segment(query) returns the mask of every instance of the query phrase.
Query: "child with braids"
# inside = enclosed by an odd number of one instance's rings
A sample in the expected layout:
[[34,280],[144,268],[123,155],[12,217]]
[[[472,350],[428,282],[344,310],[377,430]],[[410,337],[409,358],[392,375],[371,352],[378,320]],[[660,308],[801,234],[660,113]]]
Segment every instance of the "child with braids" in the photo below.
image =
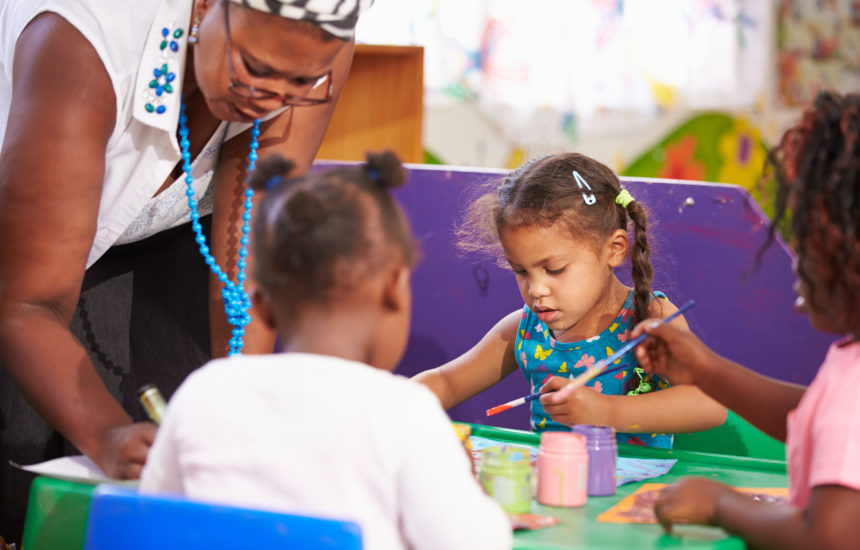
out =
[[301,514],[353,520],[361,526],[364,549],[434,549],[511,548],[511,525],[501,508],[484,493],[472,474],[470,464],[439,402],[424,386],[392,374],[406,347],[411,311],[410,273],[418,254],[406,218],[388,190],[403,184],[406,173],[394,154],[368,155],[367,164],[285,179],[293,165],[275,156],[259,163],[250,185],[266,193],[255,213],[252,240],[255,280],[259,286],[254,298],[283,344],[283,354],[238,356],[213,361],[191,374],[172,397],[141,476],[141,490],[179,493],[195,499]]
[[[574,377],[625,344],[635,323],[649,316],[665,317],[678,310],[662,293],[651,291],[652,267],[650,262],[645,209],[622,186],[610,168],[588,157],[574,153],[547,156],[530,161],[493,186],[470,206],[460,232],[460,246],[467,250],[497,252],[513,270],[525,306],[501,319],[473,349],[443,366],[421,373],[415,378],[429,386],[447,409],[485,390],[519,368],[528,379],[532,391],[545,394],[531,402],[531,428],[536,431],[569,429],[572,424],[603,424],[616,428],[619,442],[671,448],[672,433],[702,430],[720,425],[725,421],[725,409],[693,387],[670,387],[671,378],[646,376],[629,353],[619,361],[628,364],[622,371],[599,376],[561,400],[556,392]],[[614,273],[630,255],[634,288],[625,287]],[[634,225],[632,247],[628,235],[628,220]],[[672,323],[686,329],[686,322],[680,317]]]
[[715,354],[692,334],[645,321],[634,331],[652,334],[637,350],[638,359],[647,370],[671,377],[677,384],[695,384],[769,435],[786,442],[791,506],[767,506],[712,480],[687,478],[665,490],[656,504],[656,514],[668,532],[675,522],[717,525],[745,539],[749,547],[759,549],[809,549],[858,548],[860,541],[860,401],[856,395],[860,386],[860,94],[838,95],[826,92],[820,94],[798,123],[784,134],[779,146],[768,155],[777,183],[776,215],[766,247],[773,241],[774,228],[783,222],[796,252],[795,270],[798,277],[796,306],[807,314],[814,329],[841,336],[832,345],[809,388],[767,378]]

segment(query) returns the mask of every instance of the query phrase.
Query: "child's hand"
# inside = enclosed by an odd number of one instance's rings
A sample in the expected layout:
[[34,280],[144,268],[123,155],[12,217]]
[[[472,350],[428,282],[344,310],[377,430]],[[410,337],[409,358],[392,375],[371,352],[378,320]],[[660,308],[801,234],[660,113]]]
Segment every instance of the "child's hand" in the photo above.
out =
[[670,534],[674,523],[685,523],[709,525],[714,525],[717,502],[722,495],[733,490],[728,486],[709,479],[689,477],[681,480],[663,489],[655,505],[655,514],[666,532]]
[[634,338],[645,332],[652,336],[644,340],[635,350],[636,359],[646,371],[668,379],[673,384],[696,384],[698,379],[705,374],[714,362],[714,353],[692,333],[670,323],[661,323],[654,319],[647,319],[636,326],[630,338]]
[[578,388],[566,396],[560,398],[556,392],[567,385],[571,381],[563,377],[554,376],[541,387],[540,393],[544,394],[539,399],[546,412],[555,421],[566,425],[583,424],[605,424],[607,416],[607,403],[604,395],[587,386]]

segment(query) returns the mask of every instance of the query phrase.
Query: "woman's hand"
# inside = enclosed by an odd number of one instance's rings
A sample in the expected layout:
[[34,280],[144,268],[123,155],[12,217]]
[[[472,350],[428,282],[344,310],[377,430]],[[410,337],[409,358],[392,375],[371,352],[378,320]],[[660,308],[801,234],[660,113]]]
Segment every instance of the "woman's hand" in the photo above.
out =
[[148,453],[157,432],[156,426],[148,421],[110,429],[105,437],[105,448],[99,464],[108,476],[114,479],[139,479]]
[[715,525],[717,505],[718,500],[725,494],[734,492],[729,486],[709,479],[690,477],[681,480],[663,489],[655,505],[655,515],[666,532],[670,534],[674,523],[711,525]]
[[696,384],[699,379],[709,373],[716,360],[715,354],[692,333],[669,323],[661,323],[654,319],[647,319],[636,326],[630,338],[637,337],[644,332],[652,336],[643,341],[635,350],[636,359],[646,371],[667,379],[674,385],[683,384]]
[[583,424],[608,424],[608,401],[604,395],[587,386],[581,387],[560,398],[556,392],[566,386],[571,381],[563,377],[554,376],[539,389],[541,394],[540,400],[541,404],[553,420],[566,425]]

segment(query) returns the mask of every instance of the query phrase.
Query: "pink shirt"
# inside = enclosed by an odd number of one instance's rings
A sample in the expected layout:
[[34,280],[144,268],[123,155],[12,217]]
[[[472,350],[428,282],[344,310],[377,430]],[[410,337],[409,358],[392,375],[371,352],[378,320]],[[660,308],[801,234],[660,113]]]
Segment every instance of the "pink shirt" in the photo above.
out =
[[826,357],[815,378],[800,401],[797,408],[789,413],[787,421],[787,451],[790,486],[790,500],[794,505],[803,509],[807,508],[812,488],[816,486],[834,484],[860,491],[860,341],[841,347],[836,343],[831,345]]

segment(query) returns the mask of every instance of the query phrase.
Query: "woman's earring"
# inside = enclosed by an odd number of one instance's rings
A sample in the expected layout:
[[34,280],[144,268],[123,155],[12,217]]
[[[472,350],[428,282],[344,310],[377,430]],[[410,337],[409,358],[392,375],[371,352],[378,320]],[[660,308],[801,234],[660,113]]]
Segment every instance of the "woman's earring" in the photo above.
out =
[[188,37],[188,44],[196,44],[198,41],[198,36],[200,20],[200,16],[195,14],[190,31]]

